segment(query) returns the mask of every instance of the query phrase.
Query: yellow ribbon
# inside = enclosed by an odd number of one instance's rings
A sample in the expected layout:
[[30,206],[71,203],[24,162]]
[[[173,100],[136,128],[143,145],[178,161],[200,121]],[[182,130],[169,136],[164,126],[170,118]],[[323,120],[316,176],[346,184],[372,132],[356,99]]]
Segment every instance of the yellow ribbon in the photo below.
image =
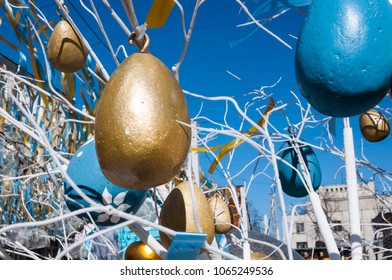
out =
[[147,27],[150,28],[156,28],[160,27],[164,25],[173,8],[175,4],[173,0],[154,0],[154,1],[150,9],[146,19]]
[[[210,147],[209,148],[203,147],[192,147],[191,146],[190,151],[202,152],[214,151],[222,148],[222,149],[212,163],[208,171],[211,175],[213,173],[218,164],[223,158],[226,154],[243,143],[244,141],[243,139],[239,139],[237,138],[228,143],[222,145]],[[257,123],[261,128],[265,123],[266,119],[265,116],[273,109],[274,105],[274,101],[271,97],[269,103],[262,116]],[[258,130],[256,127],[252,126],[249,130],[244,133],[244,135],[248,138],[252,137],[254,134],[258,132]]]

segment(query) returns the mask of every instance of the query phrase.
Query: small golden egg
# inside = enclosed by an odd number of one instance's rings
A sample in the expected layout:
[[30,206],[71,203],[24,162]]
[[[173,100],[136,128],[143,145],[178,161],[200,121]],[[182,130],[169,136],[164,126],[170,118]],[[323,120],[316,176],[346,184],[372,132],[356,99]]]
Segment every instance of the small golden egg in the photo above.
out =
[[360,124],[360,130],[362,134],[365,139],[371,142],[378,142],[383,140],[389,135],[390,131],[390,125],[388,119],[380,112],[376,110],[371,109],[361,115],[359,120]]
[[170,182],[181,169],[189,151],[191,135],[190,128],[180,123],[190,123],[189,113],[185,97],[181,88],[177,81],[170,71],[159,59],[148,53],[135,53],[130,56],[117,68],[108,81],[97,106],[95,125],[95,135],[98,160],[103,173],[108,180],[117,186],[137,190],[144,190]]
[[82,41],[76,33],[72,26],[65,20],[61,20],[55,27],[50,37],[48,44],[48,58],[53,67],[62,72],[74,72],[82,69],[86,61],[87,56],[87,52],[85,47]]
[[252,252],[251,255],[251,260],[271,260],[273,259],[262,252]]
[[231,220],[230,211],[227,204],[226,204],[220,196],[216,194],[208,200],[214,217],[215,232],[219,234],[223,234],[226,233],[231,230]]
[[[207,243],[211,244],[214,238],[214,218],[209,204],[207,199],[201,190],[195,185],[193,185],[195,206],[193,203],[190,185],[188,181],[185,182],[181,183],[170,192],[163,205],[160,216],[160,224],[175,231],[186,232],[199,232],[195,220],[193,210],[195,209],[200,228],[202,232],[207,234]],[[167,235],[160,231],[160,238],[162,245],[166,248],[170,247],[171,240]]]
[[162,258],[158,255],[146,244],[142,241],[137,241],[132,243],[127,247],[127,248],[124,255],[124,259],[127,260],[162,260]]

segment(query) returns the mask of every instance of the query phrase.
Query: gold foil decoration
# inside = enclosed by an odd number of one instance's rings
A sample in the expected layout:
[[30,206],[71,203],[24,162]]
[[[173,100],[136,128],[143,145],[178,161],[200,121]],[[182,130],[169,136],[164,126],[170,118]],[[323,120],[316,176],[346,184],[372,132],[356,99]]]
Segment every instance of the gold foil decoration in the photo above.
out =
[[95,126],[96,149],[99,163],[105,177],[115,185],[128,189],[143,190],[161,185],[170,181],[181,169],[189,151],[191,135],[190,128],[177,122],[190,123],[188,108],[185,97],[179,84],[167,67],[160,60],[148,53],[134,53],[125,60],[113,73],[106,86],[97,107]]
[[50,37],[48,44],[48,58],[53,67],[62,72],[74,72],[79,70],[84,67],[86,60],[87,56],[87,52],[84,45],[82,41],[76,33],[72,26],[65,20],[61,20],[55,27]]
[[153,251],[150,246],[149,246],[142,241],[138,241],[131,243],[127,248],[124,255],[124,259],[127,260],[162,260],[162,258]]
[[[214,217],[207,199],[201,190],[195,184],[193,185],[195,206],[193,203],[190,185],[188,181],[181,183],[170,192],[163,205],[160,216],[160,224],[175,231],[188,232],[199,232],[198,228],[196,224],[193,211],[195,210],[201,231],[207,234],[207,243],[211,244],[214,238]],[[160,231],[160,238],[162,245],[166,248],[170,247],[171,240],[167,235]]]
[[390,131],[390,125],[388,119],[380,112],[376,110],[372,109],[360,115],[359,121],[360,125],[360,130],[362,134],[365,139],[371,142],[378,142],[383,140],[389,135]]

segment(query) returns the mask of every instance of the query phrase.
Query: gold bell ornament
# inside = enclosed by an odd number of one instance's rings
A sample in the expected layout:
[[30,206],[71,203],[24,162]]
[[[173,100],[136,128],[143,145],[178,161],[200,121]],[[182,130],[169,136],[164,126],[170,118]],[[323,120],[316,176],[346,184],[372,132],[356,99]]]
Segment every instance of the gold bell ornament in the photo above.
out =
[[361,114],[359,120],[360,126],[360,130],[362,134],[365,139],[371,142],[378,142],[383,140],[389,135],[390,131],[390,125],[388,119],[380,112],[376,110],[372,109]]
[[99,163],[105,177],[114,184],[120,187],[138,190],[143,190],[158,186],[168,182],[179,172],[187,156],[190,147],[191,131],[189,127],[180,123],[190,123],[188,108],[185,97],[179,84],[168,68],[158,59],[146,51],[149,41],[148,36],[145,35],[146,43],[142,50],[129,56],[114,72],[107,83],[97,106],[95,126],[96,149]]
[[[48,46],[48,58],[53,67],[58,70],[62,72],[75,72],[83,68],[85,64],[87,56],[87,52],[85,47],[82,41],[68,21],[62,19],[55,27],[49,39]],[[57,14],[62,17],[58,11],[57,9]]]
[[[208,234],[206,240],[208,244],[211,244],[214,238],[214,218],[209,204],[207,199],[199,187],[194,184],[193,187],[194,201],[192,198],[192,193],[189,182],[187,181],[181,183],[172,190],[167,197],[162,207],[160,215],[160,224],[175,231],[188,232],[199,232],[194,215],[195,210],[201,232]],[[160,241],[165,248],[169,247],[171,242],[170,238],[162,232],[160,232]]]
[[162,260],[162,258],[153,251],[147,244],[142,241],[137,241],[132,243],[127,247],[127,248],[124,255],[124,259],[127,260]]

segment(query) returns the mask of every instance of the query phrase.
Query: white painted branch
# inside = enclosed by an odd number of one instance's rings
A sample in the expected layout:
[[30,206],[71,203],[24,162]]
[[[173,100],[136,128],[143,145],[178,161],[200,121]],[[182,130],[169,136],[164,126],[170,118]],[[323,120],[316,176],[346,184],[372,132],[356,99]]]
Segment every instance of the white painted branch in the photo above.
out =
[[349,209],[350,227],[351,249],[351,258],[354,260],[359,260],[363,258],[362,253],[362,238],[360,224],[359,200],[358,197],[358,186],[356,178],[356,166],[355,157],[353,136],[352,129],[350,126],[349,119],[345,117],[344,122],[344,130],[343,128],[344,138],[345,161],[346,175],[346,179],[348,198]]
[[339,260],[341,259],[339,251],[332,233],[331,228],[330,228],[325,214],[322,208],[320,199],[317,193],[313,191],[313,192],[309,193],[309,198],[312,204],[320,232],[323,237],[329,255],[332,260]]

